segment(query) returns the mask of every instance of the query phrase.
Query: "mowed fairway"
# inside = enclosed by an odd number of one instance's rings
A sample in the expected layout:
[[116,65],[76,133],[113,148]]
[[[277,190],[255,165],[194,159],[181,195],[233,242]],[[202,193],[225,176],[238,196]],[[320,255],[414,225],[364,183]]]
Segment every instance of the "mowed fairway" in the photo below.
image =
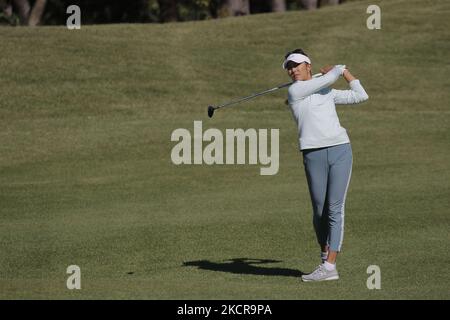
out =
[[[0,94],[0,299],[377,299],[450,298],[449,246],[450,148],[450,40],[450,1],[403,0],[399,1],[360,1],[311,12],[289,12],[209,21],[159,25],[124,25],[84,26],[78,31],[69,31],[63,27],[1,28]],[[285,51],[300,47],[312,56],[314,73],[324,64],[345,64],[360,79],[371,99],[362,105],[337,107],[341,123],[348,130],[353,147],[354,165],[346,206],[344,250],[338,260],[339,282],[301,283],[298,274],[311,271],[320,261],[312,223],[311,205],[292,115],[284,104],[286,89],[232,108],[218,111],[211,120],[206,116],[206,107],[290,81],[280,67]],[[276,128],[280,129],[280,169],[276,176],[260,176],[259,165],[172,165],[170,134],[179,127],[193,131],[193,120],[203,121],[203,129],[214,128]],[[368,30],[366,8],[376,2],[382,9],[382,30]],[[75,264],[81,268],[81,290],[66,289],[66,267]],[[378,265],[381,269],[381,290],[367,290],[367,266]],[[345,80],[339,80],[334,88],[346,88]]]

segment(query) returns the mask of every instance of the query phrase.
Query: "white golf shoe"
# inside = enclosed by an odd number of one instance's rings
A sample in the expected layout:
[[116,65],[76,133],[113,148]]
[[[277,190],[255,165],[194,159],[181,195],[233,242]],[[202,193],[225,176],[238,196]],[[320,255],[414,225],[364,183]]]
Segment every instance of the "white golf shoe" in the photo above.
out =
[[335,269],[331,271],[328,271],[323,264],[321,264],[311,273],[306,275],[302,275],[302,278],[301,276],[303,282],[319,281],[338,280],[339,276],[337,270]]

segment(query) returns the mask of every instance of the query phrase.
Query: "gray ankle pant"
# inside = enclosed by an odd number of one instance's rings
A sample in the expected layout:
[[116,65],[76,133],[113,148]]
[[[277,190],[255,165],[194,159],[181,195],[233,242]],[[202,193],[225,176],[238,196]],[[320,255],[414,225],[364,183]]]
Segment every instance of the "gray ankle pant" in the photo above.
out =
[[352,151],[350,143],[315,149],[310,149],[302,150],[304,166],[310,192],[313,210],[313,222],[318,241],[320,245],[329,245],[329,250],[340,252],[343,240],[345,211],[344,209],[346,196],[351,176],[352,166]]

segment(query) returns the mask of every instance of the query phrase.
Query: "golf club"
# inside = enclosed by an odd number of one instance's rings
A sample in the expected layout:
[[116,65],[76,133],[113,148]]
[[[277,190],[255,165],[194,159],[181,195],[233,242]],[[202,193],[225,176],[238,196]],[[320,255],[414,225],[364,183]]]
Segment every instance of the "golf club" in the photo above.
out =
[[[292,84],[294,82],[289,82],[270,89],[241,98],[216,106],[211,105],[209,106],[207,111],[210,118],[212,118],[213,115],[215,110],[221,108],[226,107],[237,104],[238,103],[252,99],[256,97],[270,93],[280,89],[288,86]],[[315,78],[323,75],[321,74],[323,73],[317,73],[319,74],[315,74],[311,77]]]

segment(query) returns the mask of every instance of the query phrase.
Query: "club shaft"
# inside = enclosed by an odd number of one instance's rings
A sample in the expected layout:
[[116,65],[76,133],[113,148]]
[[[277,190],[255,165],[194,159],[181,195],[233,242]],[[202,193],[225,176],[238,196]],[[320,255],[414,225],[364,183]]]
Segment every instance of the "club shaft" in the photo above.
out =
[[[259,96],[267,94],[285,87],[289,86],[294,82],[289,82],[267,90],[248,96],[235,100],[214,107],[214,109],[218,109],[224,107],[230,106],[244,101],[252,99]],[[321,73],[317,73],[319,74],[315,74],[311,77],[315,78],[318,77],[322,75]]]
[[225,103],[215,107],[215,109],[216,109],[232,105],[248,100],[249,100],[256,97],[270,93],[277,90],[288,86],[292,84],[292,82],[290,82],[264,91],[245,97],[229,102]]

